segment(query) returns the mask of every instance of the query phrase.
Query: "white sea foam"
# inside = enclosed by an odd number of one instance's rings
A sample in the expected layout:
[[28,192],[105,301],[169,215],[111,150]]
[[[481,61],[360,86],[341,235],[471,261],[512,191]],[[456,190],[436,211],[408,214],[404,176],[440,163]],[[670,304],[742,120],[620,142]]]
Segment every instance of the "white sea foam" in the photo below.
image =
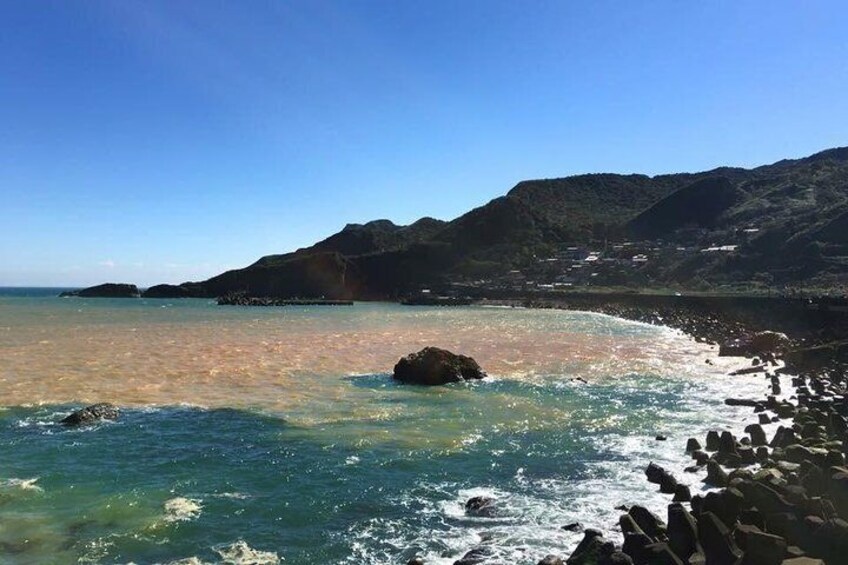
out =
[[232,544],[222,547],[220,547],[215,550],[221,558],[223,563],[229,565],[278,565],[283,560],[275,552],[265,551],[252,548],[242,539]]
[[231,499],[238,500],[245,500],[251,498],[251,496],[247,494],[239,492],[225,492],[223,493],[219,493],[212,496],[219,498]]
[[[738,435],[751,419],[749,408],[723,405],[722,399],[729,397],[763,398],[767,387],[761,376],[731,376],[726,374],[746,361],[738,359],[716,359],[715,354],[693,344],[690,361],[682,366],[658,366],[654,373],[661,379],[646,379],[633,372],[617,378],[613,386],[641,394],[674,394],[676,405],[674,409],[658,403],[649,406],[654,413],[657,429],[593,434],[588,438],[604,456],[601,461],[588,461],[583,478],[563,477],[532,478],[532,468],[516,468],[510,482],[467,489],[451,483],[417,485],[393,503],[414,510],[419,519],[405,518],[393,520],[373,518],[355,526],[348,532],[352,554],[346,562],[376,565],[397,560],[398,556],[417,554],[433,565],[448,565],[476,546],[490,549],[490,562],[535,563],[548,553],[570,555],[583,534],[560,529],[564,523],[576,522],[601,530],[615,540],[621,537],[616,528],[620,504],[641,504],[663,517],[670,499],[645,480],[644,469],[651,460],[666,467],[695,494],[709,490],[702,483],[704,473],[682,473],[692,461],[682,448],[688,437],[703,438],[709,429],[729,430]],[[494,497],[497,511],[492,517],[467,515],[464,501],[474,496]],[[596,388],[559,381],[569,394],[585,394],[587,404],[600,402]],[[527,382],[528,386],[560,386],[546,378]],[[616,398],[608,398],[612,406],[607,424],[622,416],[615,413]],[[779,424],[763,425],[769,436]],[[655,432],[668,436],[668,441],[655,441]],[[715,362],[711,365],[704,363],[707,356]],[[438,535],[431,527],[438,522]]]
[[42,427],[52,426],[68,415],[68,412],[54,411],[47,414],[43,414],[35,415],[18,420],[14,423],[17,427],[24,428],[33,426]]
[[182,497],[177,497],[172,499],[167,500],[164,505],[165,513],[165,522],[171,522],[188,521],[198,518],[202,510],[201,500]]
[[43,492],[43,488],[36,484],[39,478],[22,479],[18,478],[0,479],[0,489],[15,489],[25,491]]

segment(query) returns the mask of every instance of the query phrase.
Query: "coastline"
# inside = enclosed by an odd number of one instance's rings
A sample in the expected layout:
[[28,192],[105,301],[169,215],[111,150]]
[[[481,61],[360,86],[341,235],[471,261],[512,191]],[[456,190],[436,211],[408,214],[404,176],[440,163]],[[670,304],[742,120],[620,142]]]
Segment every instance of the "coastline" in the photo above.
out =
[[[809,505],[815,503],[807,502],[803,502],[803,499],[799,498],[796,490],[788,487],[794,487],[799,485],[804,486],[804,481],[812,479],[806,479],[799,473],[800,469],[786,470],[794,464],[803,465],[803,460],[799,463],[795,463],[793,459],[798,459],[799,448],[790,447],[797,444],[806,449],[821,449],[820,445],[832,441],[836,441],[834,438],[838,437],[839,430],[843,429],[838,422],[842,421],[844,425],[844,381],[834,384],[828,381],[833,379],[829,374],[821,375],[822,368],[817,373],[813,373],[811,369],[805,369],[801,377],[795,376],[798,370],[791,367],[785,368],[773,365],[768,367],[764,364],[750,367],[755,370],[753,374],[743,375],[734,378],[746,379],[746,384],[744,387],[748,391],[747,395],[744,393],[737,393],[748,396],[745,398],[738,398],[733,400],[743,403],[742,406],[749,406],[754,409],[755,416],[756,414],[764,415],[769,414],[769,423],[773,417],[777,417],[782,424],[789,424],[789,422],[794,420],[797,425],[791,436],[785,437],[775,443],[798,442],[784,445],[776,445],[768,452],[768,458],[772,460],[770,463],[764,456],[757,455],[757,449],[765,446],[757,445],[760,441],[754,441],[754,434],[759,432],[754,432],[749,438],[745,438],[738,441],[732,436],[725,442],[724,451],[696,451],[695,457],[699,458],[694,463],[688,470],[694,472],[687,475],[683,475],[692,491],[688,495],[696,494],[699,489],[694,486],[692,479],[696,476],[700,479],[704,473],[714,473],[714,479],[723,480],[729,482],[736,479],[748,480],[747,476],[743,473],[747,470],[743,466],[741,471],[735,466],[741,463],[735,459],[738,457],[740,461],[742,458],[750,459],[752,451],[754,460],[759,464],[765,463],[769,465],[774,465],[769,469],[775,469],[783,475],[782,480],[786,481],[785,488],[781,487],[780,489],[769,484],[767,486],[776,492],[778,496],[799,507],[798,512],[805,514],[802,516],[796,516],[796,520],[804,521],[809,516],[817,516],[823,521],[825,526],[831,531],[839,528],[841,523],[836,520],[843,520],[845,517],[833,518],[840,515],[834,514],[839,506],[832,501],[833,497],[829,492],[825,498],[829,501],[830,506],[834,508],[833,514],[828,509],[822,510],[811,509]],[[641,307],[631,306],[627,310],[619,304],[610,303],[600,304],[604,308],[603,313],[615,316],[620,318],[634,320],[672,327],[676,327],[684,331],[688,327],[697,329],[699,324],[706,328],[701,335],[701,340],[708,341],[709,331],[721,339],[723,331],[730,332],[738,328],[743,332],[754,331],[745,327],[744,324],[732,324],[733,318],[727,312],[719,313],[709,313],[706,315],[701,311],[694,311],[694,309],[680,309],[676,311],[672,310],[670,314],[666,311],[646,306]],[[628,504],[638,502],[640,498],[645,501],[650,500],[652,502],[646,504],[646,508],[656,511],[664,506],[658,503],[658,497],[664,496],[658,493],[649,493],[645,491],[634,472],[640,472],[644,465],[648,465],[648,460],[635,457],[628,460],[630,464],[630,469],[629,473],[630,479],[626,484],[638,486],[634,491],[633,499],[624,498],[619,500]],[[671,459],[667,458],[664,460],[654,460],[658,463],[665,467],[665,469],[652,469],[651,474],[648,478],[650,483],[652,477],[654,481],[659,481],[660,487],[663,491],[674,491],[668,493],[671,500],[671,495],[678,495],[677,488],[672,486],[674,483],[675,477],[680,478],[681,470],[684,466],[677,460],[671,463]],[[825,437],[820,442],[812,441],[808,441],[804,444],[804,440],[811,440],[815,438],[804,438],[804,427],[811,422],[804,420],[809,418],[809,411],[805,408],[810,405],[814,408],[819,409],[818,404],[829,399],[836,399],[829,402],[831,406],[826,406],[823,413],[826,417],[824,427]],[[589,527],[594,526],[600,526],[607,532],[606,536],[610,536],[614,520],[611,516],[615,516],[616,512],[612,510],[613,504],[607,503],[608,512],[604,513],[604,518],[595,523],[591,523],[592,517],[583,514],[575,515],[568,512],[566,504],[563,507],[567,512],[560,515],[570,521],[578,517],[581,521],[586,520],[585,524]],[[742,429],[745,428],[747,434],[747,426],[734,424],[728,421],[727,423],[709,422],[705,420],[701,420],[705,424],[697,430],[697,433],[693,434],[700,443],[704,442],[703,435],[709,427],[717,427],[716,430],[715,438],[721,439],[719,432],[726,431],[731,434],[742,435]],[[671,542],[671,525],[672,521],[668,520],[667,530],[663,535],[661,531],[650,531],[644,534],[653,541],[649,545],[656,543],[664,543],[668,546]],[[783,387],[783,393],[775,397],[775,400],[771,400],[764,394],[760,395],[754,392],[761,385],[752,379],[760,379],[766,377],[765,387],[772,386],[772,393],[774,393],[774,387]],[[681,460],[684,452],[683,440],[685,440],[685,435],[681,436],[681,428],[677,428],[676,433],[668,433],[668,444],[668,448],[679,450]],[[689,506],[684,507],[685,511],[692,513],[692,520],[700,519],[701,514],[704,507],[713,509],[708,511],[717,515],[718,509],[709,505],[724,504],[721,500],[717,501],[707,502],[705,497],[703,501],[694,504],[701,504],[700,509],[695,509],[690,512]],[[799,534],[791,532],[788,533],[781,531],[780,535],[788,544],[791,540],[796,547],[808,549],[807,554],[814,555],[813,551],[820,551],[817,549],[809,550],[810,543],[806,543],[801,540],[796,540],[791,538],[792,535],[798,536]],[[581,550],[585,552],[587,544],[590,548],[594,547],[600,552],[610,548],[610,545],[605,545],[606,541],[602,543],[593,541],[599,536],[595,536],[592,530],[588,530],[590,538]],[[793,394],[790,390],[794,391],[796,397],[806,395],[805,404],[799,408],[799,403],[796,402],[791,404],[782,401],[783,398],[787,398]],[[568,304],[563,305],[539,304],[529,302],[525,304],[517,301],[511,304],[517,305],[535,307],[561,307],[566,308]],[[727,362],[723,362],[715,367],[711,367],[712,373],[721,372],[726,376],[731,360]],[[744,532],[745,537],[751,533],[744,528],[739,528],[737,523],[733,522],[728,528],[728,532]],[[748,495],[743,485],[748,484],[741,480],[737,485],[732,487],[742,494],[742,500],[744,501]],[[463,508],[457,508],[458,515],[467,516],[471,519],[474,519],[474,508],[465,509]],[[479,311],[475,314],[472,309],[464,311],[461,308],[456,317],[465,319],[469,316],[479,315]],[[644,514],[644,510],[637,510],[629,509],[628,512],[633,511],[638,516],[640,521],[649,520],[654,520],[648,515]],[[763,533],[769,534],[776,526],[768,526],[765,515],[761,520]],[[432,309],[426,309],[429,313],[435,315],[436,318],[442,318],[450,313],[446,310],[439,311]],[[829,460],[825,459],[825,463],[842,463],[844,466],[844,447],[845,443],[843,432],[840,448],[842,448],[842,461]],[[404,552],[403,557],[396,555],[393,559],[399,562],[404,562],[411,557],[410,552]],[[571,548],[566,544],[552,547],[553,551],[563,552]],[[830,469],[820,465],[815,461],[811,461],[811,470],[814,466],[824,473]],[[573,545],[577,542],[577,534],[573,533],[568,533],[568,542]],[[537,318],[553,319],[560,318],[566,318],[566,316],[551,315],[537,316]],[[779,425],[777,422],[769,426],[764,426],[770,436],[773,434],[773,429]],[[570,563],[593,563],[602,562],[600,558],[593,561],[577,560]],[[815,495],[805,495],[810,500],[815,498],[822,499],[821,493],[817,491]],[[650,444],[653,440],[654,430],[649,435],[645,437],[646,442]],[[652,355],[646,350],[642,350],[636,349],[637,355]],[[370,380],[366,379],[359,383],[363,386],[373,386]],[[469,559],[467,560],[458,559],[458,562],[464,565],[475,562]],[[524,313],[514,312],[522,317],[533,317],[531,312]],[[759,484],[753,472],[749,481],[753,484]],[[158,310],[158,307],[155,311],[163,315],[168,315],[169,309]],[[716,495],[726,497],[735,496],[737,495],[732,491],[728,494],[724,494]],[[651,528],[637,523],[644,533],[645,529],[651,530]],[[784,353],[780,356],[783,361],[787,361],[788,353]],[[703,401],[699,400],[702,406],[711,401],[704,397]],[[739,408],[733,408],[736,415],[737,419],[741,413]],[[666,430],[659,428],[655,428],[656,433],[666,433]],[[831,418],[832,413],[831,408],[834,408],[836,414],[841,420],[835,417]],[[422,314],[413,311],[411,316],[417,318]],[[742,541],[737,540],[734,542],[742,550]],[[734,394],[735,391],[726,388],[722,391],[728,391],[727,394]],[[500,503],[505,506],[509,504],[509,500],[505,499]],[[579,310],[586,311],[590,309],[585,307],[581,308],[574,308],[574,310]],[[515,316],[509,315],[510,323],[514,323]],[[681,334],[676,337],[676,340],[685,341]],[[489,562],[498,562],[498,560],[489,556]],[[763,315],[763,323],[768,324],[767,316]],[[630,520],[636,520],[635,516],[630,518],[623,519],[629,523]],[[715,396],[719,404],[722,400],[722,396]],[[681,511],[675,505],[675,513],[679,515]],[[682,433],[686,433],[691,429],[685,426]],[[811,457],[818,457],[815,451],[811,451]],[[466,547],[470,550],[476,549],[472,544]],[[215,308],[208,301],[206,308]],[[804,344],[810,346],[816,342],[809,341]],[[710,491],[718,493],[724,493],[728,490],[725,486],[725,491]],[[795,381],[790,388],[789,381],[794,378]],[[801,340],[796,337],[793,347]],[[499,496],[496,490],[494,493],[482,493]],[[702,351],[706,349],[703,345],[697,348]],[[68,302],[62,301],[64,307],[68,307]],[[726,475],[725,479],[721,479],[722,472]],[[517,457],[524,457],[524,454],[518,453]],[[662,332],[670,335],[677,332]],[[130,412],[130,418],[135,417],[133,412]],[[628,551],[634,551],[632,547],[628,546]],[[686,558],[680,558],[681,562],[686,562]],[[187,496],[192,495],[192,493],[181,493]],[[790,478],[794,472],[797,478]],[[729,334],[722,337],[733,337],[733,335]],[[732,363],[736,363],[740,358],[736,358]],[[731,440],[733,443],[733,450],[730,448]],[[465,494],[465,499],[473,494]],[[738,537],[742,537],[744,533],[738,533]],[[215,313],[213,317],[217,317],[221,314]],[[103,302],[104,305],[112,304],[109,302]],[[784,456],[787,451],[792,455]],[[458,351],[462,352],[464,348],[460,347]],[[739,522],[743,526],[751,525]],[[484,549],[488,544],[481,544]],[[789,514],[793,512],[781,512],[784,514]],[[703,364],[703,356],[699,361]],[[801,415],[802,409],[807,411]],[[801,502],[793,502],[793,500],[801,500]],[[707,447],[711,446],[708,439]],[[510,304],[503,303],[504,306],[509,306]],[[775,477],[770,472],[769,477]],[[829,534],[819,534],[819,537]],[[819,542],[813,541],[813,546]],[[782,316],[778,312],[776,317]],[[712,320],[707,323],[703,320]],[[453,555],[462,555],[462,552]],[[490,312],[487,314],[495,314],[495,312]],[[575,387],[581,387],[578,383]],[[712,458],[712,464],[708,461]],[[717,467],[724,470],[716,470]],[[635,490],[642,494],[636,494]],[[812,511],[815,514],[807,514]],[[555,524],[555,528],[559,528],[559,526]],[[623,540],[627,543],[627,537]],[[640,538],[643,542],[646,538]],[[410,551],[415,550],[411,546]],[[441,563],[441,559],[435,561]],[[718,327],[721,331],[714,329]],[[696,424],[690,422],[691,426]],[[557,459],[563,455],[556,456]],[[646,331],[644,328],[639,331]],[[817,555],[824,555],[822,552]],[[458,557],[451,557],[452,560]],[[187,302],[186,306],[191,306]],[[238,315],[238,310],[234,312]],[[724,368],[719,370],[719,366]],[[735,450],[735,455],[731,452]],[[762,456],[762,460],[757,458]],[[709,492],[707,496],[712,496]],[[782,561],[777,561],[777,563],[782,563]],[[729,427],[724,428],[725,424]],[[475,491],[474,496],[478,495]],[[563,499],[567,502],[568,498]],[[225,313],[229,315],[230,311]],[[563,400],[557,400],[558,403]],[[775,413],[773,416],[769,413]],[[827,458],[828,454],[823,456]],[[728,462],[733,465],[727,465]],[[657,525],[655,529],[660,528]],[[621,540],[615,540],[620,543]],[[832,455],[831,458],[837,457]],[[556,314],[552,312],[548,314]],[[753,422],[757,422],[756,418]],[[833,423],[829,422],[833,419]],[[785,436],[786,432],[782,434]],[[630,537],[632,538],[632,531]],[[635,464],[632,463],[636,460]]]
[[[846,375],[848,313],[799,299],[790,300],[761,297],[688,297],[665,295],[578,293],[561,296],[483,299],[476,304],[589,311],[680,330],[699,341],[720,344],[765,330],[786,331],[790,342],[778,350],[743,354],[752,361],[752,368],[738,372],[740,378],[765,377],[766,387],[764,398],[724,400],[726,404],[750,406],[756,416],[741,430],[714,430],[703,440],[691,437],[682,449],[693,456],[692,467],[668,470],[650,463],[645,478],[671,497],[666,521],[640,506],[625,507],[618,523],[624,539],[620,545],[593,529],[585,529],[584,537],[568,558],[550,554],[538,565],[593,565],[670,563],[811,565],[837,563],[848,547],[848,382]],[[681,471],[705,474],[703,481],[711,489],[694,495],[673,477]],[[791,379],[792,393],[781,396],[780,374]],[[772,439],[767,438],[761,425],[776,422],[781,423]],[[454,565],[479,563],[473,549]]]

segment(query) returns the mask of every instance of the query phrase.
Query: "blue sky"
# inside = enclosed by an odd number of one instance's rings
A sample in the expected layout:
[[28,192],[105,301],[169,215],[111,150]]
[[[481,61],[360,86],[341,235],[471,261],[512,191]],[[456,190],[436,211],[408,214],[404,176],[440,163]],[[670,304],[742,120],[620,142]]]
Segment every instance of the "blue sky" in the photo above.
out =
[[406,224],[424,215],[450,219],[505,192],[520,180],[592,172],[656,173],[702,170],[721,165],[755,166],[848,143],[848,8],[843,1],[682,2],[348,1],[51,1],[5,0],[0,9],[0,285],[87,285],[109,280],[143,285],[201,279],[252,262],[261,255],[293,250],[338,231],[345,223],[384,218]]

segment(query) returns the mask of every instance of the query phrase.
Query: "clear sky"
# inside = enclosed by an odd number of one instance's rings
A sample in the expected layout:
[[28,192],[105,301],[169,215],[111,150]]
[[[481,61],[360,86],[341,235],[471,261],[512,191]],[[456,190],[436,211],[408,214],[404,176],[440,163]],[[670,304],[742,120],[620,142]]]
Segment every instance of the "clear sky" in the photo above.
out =
[[843,1],[619,1],[261,1],[63,1],[0,0],[0,285],[85,285],[108,281],[148,284],[202,279],[269,254],[293,250],[336,232],[347,223],[383,218],[406,224],[424,215],[448,220],[501,194],[523,179],[596,172],[656,173],[702,170],[721,165],[758,165],[848,143],[848,4]]

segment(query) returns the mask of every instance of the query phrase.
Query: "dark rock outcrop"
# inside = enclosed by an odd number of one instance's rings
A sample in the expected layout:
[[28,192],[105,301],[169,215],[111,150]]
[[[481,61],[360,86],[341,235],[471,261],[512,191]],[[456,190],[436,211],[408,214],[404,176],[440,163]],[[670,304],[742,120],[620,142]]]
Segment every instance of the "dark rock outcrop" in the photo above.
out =
[[394,368],[393,377],[398,380],[409,384],[430,385],[439,385],[466,380],[483,379],[486,375],[474,359],[467,356],[455,354],[449,351],[434,347],[427,347],[416,353],[411,354],[399,360]]
[[465,502],[465,510],[467,514],[479,516],[490,517],[495,514],[495,499],[490,497],[482,496],[476,496]]
[[454,561],[453,565],[477,565],[487,560],[493,553],[491,549],[487,547],[478,547],[466,552],[458,561]]
[[785,351],[790,347],[791,343],[788,337],[784,333],[769,331],[763,331],[752,334],[745,335],[723,342],[719,350],[719,356],[738,356],[753,357],[759,355],[767,358],[775,354]]
[[94,286],[74,291],[68,291],[60,293],[60,297],[91,297],[114,298],[137,298],[141,295],[136,285],[123,283],[105,283],[103,284]]
[[699,541],[704,550],[708,564],[718,564],[732,565],[741,563],[742,552],[736,544],[727,526],[716,516],[710,512],[703,512],[698,519],[698,529]]
[[77,426],[93,424],[103,420],[116,420],[119,416],[119,411],[117,407],[108,403],[98,403],[81,409],[74,412],[62,419],[60,423],[66,426]]
[[677,491],[678,483],[676,479],[666,470],[662,467],[651,462],[646,469],[645,473],[649,482],[656,484],[660,486],[660,491],[667,494],[673,494]]
[[184,286],[167,284],[160,284],[148,288],[140,295],[144,298],[185,298],[192,297],[193,295],[190,289]]
[[601,558],[606,541],[598,530],[588,529],[584,532],[584,537],[575,549],[571,556],[566,561],[567,565],[593,565],[598,564]]

